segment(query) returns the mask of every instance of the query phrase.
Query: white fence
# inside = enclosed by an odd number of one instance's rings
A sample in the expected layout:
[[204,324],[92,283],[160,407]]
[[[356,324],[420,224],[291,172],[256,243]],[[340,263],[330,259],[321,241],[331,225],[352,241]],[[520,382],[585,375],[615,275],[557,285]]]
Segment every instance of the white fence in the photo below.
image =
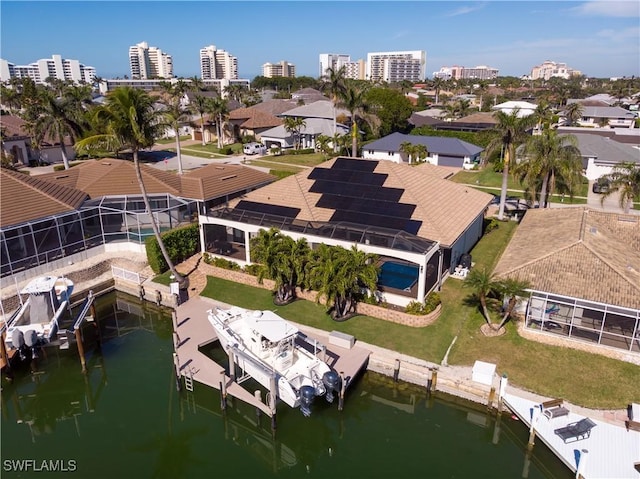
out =
[[112,273],[114,278],[118,278],[127,281],[132,282],[139,285],[147,279],[138,273],[126,270],[126,269],[115,266],[112,265]]

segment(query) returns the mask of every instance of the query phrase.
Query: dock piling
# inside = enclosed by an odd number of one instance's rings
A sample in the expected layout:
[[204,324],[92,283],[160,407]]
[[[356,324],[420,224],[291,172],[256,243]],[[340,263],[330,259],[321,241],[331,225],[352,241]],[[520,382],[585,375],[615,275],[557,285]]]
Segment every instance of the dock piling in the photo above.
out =
[[[258,402],[262,402],[261,393],[261,391],[259,390],[255,390],[254,392],[254,396]],[[258,423],[260,423],[260,419],[261,415],[260,407],[256,406],[256,418]]]
[[78,348],[78,352],[80,359],[83,374],[87,373],[86,362],[86,358],[85,358],[83,342],[81,330],[79,327],[75,331],[75,337],[77,342]]
[[396,358],[395,363],[393,378],[394,382],[397,383],[398,381],[400,366],[400,360]]
[[498,399],[498,414],[501,414],[503,409],[503,399],[506,392],[506,388],[508,383],[507,373],[503,374],[500,380],[499,392]]
[[341,411],[343,410],[344,400],[344,396],[346,388],[346,381],[344,375],[344,371],[341,371],[340,374],[341,383],[340,388],[338,406],[338,410]]
[[277,390],[276,391],[277,386],[275,374],[272,374],[270,379],[269,396],[269,404],[271,411],[271,423],[272,433],[275,434],[276,426],[277,426],[276,421],[276,404],[277,398],[276,394]]
[[431,369],[432,373],[432,378],[431,391],[434,392],[436,391],[437,385],[437,380],[438,368],[439,367],[435,366]]
[[530,432],[527,447],[530,451],[534,447],[535,432],[535,426],[539,417],[540,413],[540,408],[536,406],[532,408],[532,416],[530,428]]
[[226,385],[226,379],[224,370],[223,369],[220,373],[222,377],[222,381],[220,381],[221,403],[221,408],[223,411],[226,410],[226,406],[227,404],[226,400],[227,396]]
[[181,391],[181,380],[179,366],[179,362],[177,353],[173,353],[174,366],[176,383],[176,387],[177,391]]
[[490,411],[493,407],[493,403],[495,398],[496,391],[496,388],[492,386],[490,390],[490,391],[488,399],[487,407]]

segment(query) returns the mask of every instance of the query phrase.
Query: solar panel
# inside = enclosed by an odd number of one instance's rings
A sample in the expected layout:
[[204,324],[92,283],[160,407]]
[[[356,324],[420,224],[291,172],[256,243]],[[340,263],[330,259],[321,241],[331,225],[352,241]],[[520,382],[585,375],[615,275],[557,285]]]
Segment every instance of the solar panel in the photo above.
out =
[[332,169],[351,170],[365,172],[373,172],[377,166],[378,161],[366,160],[351,159],[341,158],[337,158],[332,166]]
[[368,198],[395,202],[399,201],[405,191],[400,188],[388,188],[371,185],[351,184],[340,182],[324,180],[316,180],[310,188],[309,191],[314,193],[339,195],[357,198]]
[[288,207],[256,202],[241,200],[236,207],[236,209],[271,215],[281,216],[291,218],[295,218],[301,210],[298,208]]
[[324,194],[320,198],[316,204],[316,207],[365,213],[400,218],[411,218],[416,206],[409,204],[393,202],[362,198],[354,198],[343,196]]
[[312,180],[323,180],[340,182],[352,184],[356,184],[373,185],[381,187],[385,182],[388,176],[387,174],[374,173],[351,170],[347,170],[320,168],[314,168],[312,172],[309,174],[308,178]]

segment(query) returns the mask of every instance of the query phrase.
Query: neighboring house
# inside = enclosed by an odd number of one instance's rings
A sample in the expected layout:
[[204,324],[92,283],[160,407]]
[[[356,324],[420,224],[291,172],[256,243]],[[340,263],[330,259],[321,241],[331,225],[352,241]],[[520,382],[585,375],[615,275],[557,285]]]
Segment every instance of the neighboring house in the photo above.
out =
[[571,134],[576,137],[582,159],[585,176],[590,180],[595,180],[604,175],[611,173],[615,165],[623,162],[628,163],[634,163],[640,166],[640,150],[630,145],[618,142],[606,137],[591,134],[571,132]]
[[493,196],[445,179],[451,173],[449,169],[427,164],[412,166],[390,162],[339,157],[259,189],[231,202],[228,208],[222,208],[200,216],[203,245],[228,243],[227,252],[206,247],[202,250],[221,255],[242,265],[251,263],[250,241],[260,230],[275,227],[295,239],[305,238],[312,247],[322,243],[350,248],[354,245],[361,250],[379,255],[382,263],[390,263],[401,272],[389,272],[389,278],[380,284],[383,301],[403,306],[414,300],[423,301],[429,292],[440,287],[442,281],[458,263],[462,255],[469,252],[482,235],[484,214]]
[[325,96],[322,92],[316,89],[310,88],[303,88],[291,94],[291,99],[297,102],[301,100],[306,104],[312,103],[318,101],[326,101],[330,99]]
[[[19,117],[11,115],[0,115],[0,128],[2,131],[2,149],[7,153],[12,155],[15,163],[27,166],[32,162],[63,163],[62,152],[59,142],[47,136],[38,149],[33,140],[32,136],[26,129],[26,122]],[[65,146],[67,158],[71,161],[77,156],[70,138],[65,139]]]
[[[40,274],[74,259],[73,255],[95,247],[101,247],[108,251],[123,250],[144,251],[144,239],[153,233],[140,192],[133,162],[115,159],[86,160],[69,170],[44,174],[35,177],[4,169],[0,170],[1,213],[0,218],[0,246],[2,253],[2,277],[20,274],[19,280],[28,278],[32,269],[42,265]],[[162,231],[193,222],[198,214],[206,214],[210,208],[218,207],[255,189],[274,181],[275,177],[257,170],[238,165],[224,165],[214,164],[179,175],[142,164],[141,171],[154,214]]]
[[[321,135],[327,136],[333,138],[335,133],[339,136],[348,134],[350,130],[348,126],[335,120],[334,114],[338,118],[349,118],[349,111],[339,108],[334,108],[333,102],[326,100],[320,100],[309,104],[291,109],[279,115],[282,119],[289,117],[297,117],[305,119],[305,125],[301,130],[301,135],[300,142],[301,148],[315,148],[317,137]],[[290,148],[294,146],[296,142],[294,135],[286,130],[283,124],[261,133],[262,142],[268,147],[275,145],[285,148]]]
[[602,212],[585,208],[529,209],[495,268],[496,278],[511,278],[528,281],[531,285],[531,296],[521,304],[520,310],[525,316],[525,328],[543,335],[566,339],[568,345],[575,341],[620,351],[640,358],[640,216],[634,216]]
[[520,118],[528,116],[534,113],[537,107],[536,104],[525,101],[508,101],[496,105],[491,108],[493,111],[499,110],[509,115],[510,114],[517,109],[518,111],[518,117]]
[[412,113],[408,121],[412,125],[415,127],[428,126],[434,126],[442,123],[445,121],[446,111],[442,109],[435,108],[424,110]]
[[367,144],[363,148],[363,158],[368,159],[391,161],[395,163],[409,163],[409,156],[401,150],[401,145],[406,142],[424,145],[427,149],[428,155],[424,161],[433,165],[460,168],[471,169],[480,162],[480,158],[483,148],[456,138],[415,135],[407,135],[396,132]]
[[[205,142],[213,142],[217,137],[215,123],[215,119],[211,118],[211,114],[205,113],[204,118],[204,132],[202,130],[201,119],[199,114],[190,109],[193,102],[194,97],[198,96],[213,99],[220,97],[219,93],[215,91],[200,91],[196,92],[190,91],[186,91],[181,101],[182,106],[190,110],[190,124],[188,130],[192,136],[192,140],[196,140],[201,141],[204,134]],[[227,108],[230,113],[243,106],[238,101],[231,99],[227,99]],[[225,140],[223,143],[227,143]]]
[[557,130],[559,134],[580,134],[601,136],[617,142],[640,148],[640,128],[633,128],[629,129],[623,128],[591,128],[587,129],[579,127],[573,127],[559,126]]
[[450,121],[444,122],[434,125],[434,129],[438,130],[453,131],[466,131],[473,132],[487,130],[495,127],[497,122],[492,113],[486,112],[477,112],[464,117]]
[[624,128],[634,128],[636,116],[635,113],[620,107],[612,107],[584,106],[581,119],[576,122],[580,127],[597,127]]
[[282,124],[282,120],[279,115],[296,107],[297,103],[295,101],[286,99],[276,99],[274,100],[267,100],[250,107],[240,108],[230,112],[229,121],[232,124],[235,137],[240,138],[247,135],[254,136],[257,140],[261,140],[261,135],[265,131],[278,126]]

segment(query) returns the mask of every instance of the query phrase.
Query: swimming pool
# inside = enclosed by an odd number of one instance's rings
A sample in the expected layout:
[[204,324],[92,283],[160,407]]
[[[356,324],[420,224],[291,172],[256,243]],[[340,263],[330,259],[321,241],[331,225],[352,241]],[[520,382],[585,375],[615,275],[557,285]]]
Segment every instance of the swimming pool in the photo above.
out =
[[418,281],[418,266],[407,264],[388,261],[381,265],[380,272],[378,278],[378,285],[401,290],[408,290]]

